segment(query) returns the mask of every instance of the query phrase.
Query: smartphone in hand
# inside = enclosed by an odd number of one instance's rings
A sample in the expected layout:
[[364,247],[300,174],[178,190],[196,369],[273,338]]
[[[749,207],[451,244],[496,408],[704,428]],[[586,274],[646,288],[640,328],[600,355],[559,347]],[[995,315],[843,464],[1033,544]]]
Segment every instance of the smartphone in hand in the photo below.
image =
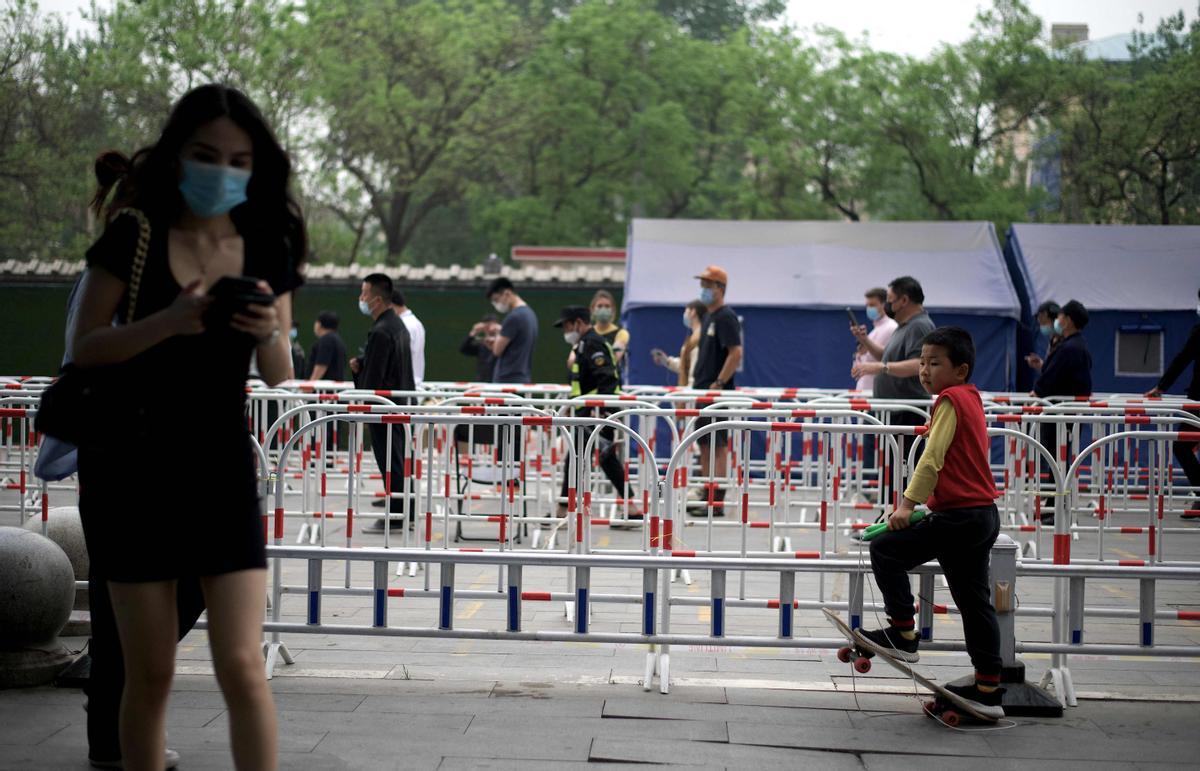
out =
[[855,327],[859,326],[859,323],[851,308],[847,307],[846,306],[845,311],[846,312],[851,326]]
[[251,305],[272,305],[275,301],[275,296],[258,288],[258,279],[245,276],[232,277],[226,276],[221,278],[209,289],[208,294],[212,301],[204,316],[205,327],[210,329],[227,327],[233,314],[247,309]]

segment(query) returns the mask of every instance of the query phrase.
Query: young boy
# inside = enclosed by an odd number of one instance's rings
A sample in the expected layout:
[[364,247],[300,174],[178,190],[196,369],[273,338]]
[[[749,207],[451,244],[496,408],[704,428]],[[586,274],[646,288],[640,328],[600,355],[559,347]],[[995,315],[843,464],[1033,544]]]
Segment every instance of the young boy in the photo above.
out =
[[[914,602],[907,571],[934,558],[940,563],[963,622],[966,647],[975,670],[975,683],[965,686],[947,685],[949,690],[973,702],[985,713],[1002,717],[998,623],[990,598],[989,557],[999,531],[999,518],[995,500],[997,494],[989,464],[989,446],[983,409],[977,388],[969,383],[976,354],[969,332],[957,327],[942,327],[931,332],[923,340],[918,377],[926,391],[937,396],[923,454],[896,510],[888,518],[888,530],[870,542],[871,563],[888,615],[890,627],[863,634],[904,661],[918,662],[918,638],[914,622]],[[910,528],[910,519],[917,505],[926,503],[930,514]]]

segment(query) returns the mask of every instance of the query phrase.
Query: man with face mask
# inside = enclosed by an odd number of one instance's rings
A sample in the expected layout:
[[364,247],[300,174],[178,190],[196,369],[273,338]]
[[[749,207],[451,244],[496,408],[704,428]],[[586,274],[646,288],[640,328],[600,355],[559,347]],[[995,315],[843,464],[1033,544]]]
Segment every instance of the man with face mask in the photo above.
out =
[[[410,338],[406,327],[392,307],[391,300],[394,287],[390,278],[383,274],[370,274],[363,280],[359,301],[359,311],[373,319],[363,356],[352,359],[350,363],[356,387],[365,389],[413,391],[415,387]],[[393,495],[387,502],[379,501],[380,506],[387,505],[390,514],[403,514],[405,507],[402,494],[405,451],[405,433],[401,425],[391,427],[391,460],[390,489]],[[387,467],[387,442],[389,426],[370,422],[368,427],[376,460],[381,474]],[[367,534],[382,534],[385,528],[385,520],[379,519],[361,530]],[[403,530],[403,517],[388,518],[387,526],[394,530]]]
[[[706,306],[706,313],[701,331],[693,387],[698,389],[723,390],[735,388],[735,374],[743,359],[742,328],[737,314],[724,303],[728,279],[728,273],[720,266],[710,265],[697,278],[700,282],[699,300]],[[707,495],[694,486],[689,492],[687,505],[695,513],[706,513],[710,507],[714,517],[724,516],[725,489],[719,485],[727,477],[728,459],[728,431],[716,431],[699,439],[701,478],[706,480],[708,487]],[[699,418],[696,423],[697,430],[707,425],[711,419]],[[715,479],[710,473],[710,459],[715,454]],[[715,453],[709,449],[714,435],[716,443]]]
[[[1054,323],[1061,310],[1059,305],[1051,300],[1040,304],[1036,313],[1036,320],[1039,331],[1039,343],[1034,346],[1040,345],[1040,341],[1044,340],[1046,345],[1046,358],[1062,339],[1061,335],[1055,332]],[[1040,370],[1044,362],[1044,358],[1032,352],[1025,357],[1026,364],[1032,369]]]
[[512,281],[500,276],[489,285],[486,295],[498,314],[506,314],[499,334],[492,346],[492,350],[497,359],[493,376],[493,383],[532,383],[532,360],[538,332],[537,316],[515,291]]
[[[851,330],[856,336],[865,332],[868,339],[881,348],[885,348],[898,326],[896,321],[886,315],[884,309],[886,302],[886,289],[879,287],[868,289],[865,294],[866,306],[866,315],[871,323]],[[874,356],[860,342],[854,358],[854,365],[869,362],[879,362],[878,358]],[[873,392],[874,376],[864,374],[856,379],[856,389],[865,392]],[[868,333],[868,326],[872,327]]]
[[[885,294],[884,313],[897,322],[897,328],[885,346],[876,345],[861,326],[855,330],[855,335],[866,351],[879,360],[855,365],[852,369],[852,377],[867,375],[874,376],[873,397],[881,399],[928,400],[928,395],[919,380],[920,358],[923,339],[936,327],[922,306],[925,298],[921,284],[912,276],[902,276],[890,283]],[[915,412],[893,411],[887,415],[888,422],[895,425],[921,425],[925,420]],[[915,436],[905,436],[902,443],[905,463],[915,440]]]
[[[571,367],[571,397],[620,393],[620,380],[613,347],[590,325],[591,311],[583,306],[568,306],[562,310],[554,326],[562,328],[564,340],[570,347],[574,355]],[[600,453],[600,466],[619,497],[627,499],[632,498],[632,491],[625,479],[623,466],[618,458],[615,431],[610,428],[601,428],[596,447]],[[575,482],[567,472],[563,475],[562,497],[566,499]],[[588,429],[582,429],[577,432],[577,447],[582,448],[588,439]],[[637,503],[630,501],[630,519],[640,521],[642,513],[634,511]],[[566,503],[559,503],[558,516],[565,516],[567,511]],[[597,409],[591,413],[599,418],[605,416],[609,411]],[[586,416],[588,411],[576,411],[578,416]],[[590,459],[586,460],[585,470],[590,468]]]
[[[1167,391],[1188,365],[1192,365],[1192,375],[1190,383],[1185,393],[1191,401],[1200,401],[1200,322],[1192,328],[1183,347],[1173,359],[1165,371],[1158,384],[1145,395],[1151,398],[1159,397]],[[1182,516],[1186,519],[1200,519],[1200,462],[1196,454],[1198,443],[1194,441],[1179,441],[1173,443],[1173,452],[1185,473],[1190,486],[1196,489],[1196,496]],[[1197,315],[1200,316],[1200,291],[1198,291]],[[1194,416],[1200,417],[1200,411],[1190,410]]]

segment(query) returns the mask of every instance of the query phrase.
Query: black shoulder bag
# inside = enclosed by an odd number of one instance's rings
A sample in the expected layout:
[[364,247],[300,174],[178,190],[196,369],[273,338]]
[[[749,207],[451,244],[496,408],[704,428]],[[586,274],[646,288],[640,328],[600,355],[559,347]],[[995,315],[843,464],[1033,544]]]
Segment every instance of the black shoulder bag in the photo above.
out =
[[[57,379],[42,394],[35,418],[35,427],[38,432],[78,446],[114,444],[138,431],[135,422],[142,406],[130,391],[127,361],[115,364],[90,368],[80,368],[72,364],[65,365]],[[141,210],[123,207],[114,216],[131,215],[138,221],[139,233],[130,274],[125,324],[132,323],[151,234],[149,220]]]

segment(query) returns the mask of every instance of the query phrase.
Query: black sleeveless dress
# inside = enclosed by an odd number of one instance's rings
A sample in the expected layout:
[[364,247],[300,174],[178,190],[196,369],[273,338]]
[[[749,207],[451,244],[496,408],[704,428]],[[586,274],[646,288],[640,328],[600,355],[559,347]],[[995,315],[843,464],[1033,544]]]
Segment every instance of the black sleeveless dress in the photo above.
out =
[[[140,406],[126,423],[129,429],[96,445],[79,447],[80,511],[93,573],[111,581],[141,582],[209,575],[265,567],[265,535],[255,457],[246,419],[246,382],[254,341],[247,335],[225,327],[187,336],[174,336],[134,358],[123,369],[126,385]],[[282,237],[267,238],[239,224],[245,247],[244,274],[267,281],[277,295],[290,291],[303,284],[295,261]],[[168,228],[157,224],[153,228],[133,320],[143,319],[169,306],[182,290],[170,271],[167,255]],[[128,283],[139,228],[135,219],[125,214],[112,222],[86,255],[88,267],[100,267]],[[125,303],[118,309],[124,319]]]

